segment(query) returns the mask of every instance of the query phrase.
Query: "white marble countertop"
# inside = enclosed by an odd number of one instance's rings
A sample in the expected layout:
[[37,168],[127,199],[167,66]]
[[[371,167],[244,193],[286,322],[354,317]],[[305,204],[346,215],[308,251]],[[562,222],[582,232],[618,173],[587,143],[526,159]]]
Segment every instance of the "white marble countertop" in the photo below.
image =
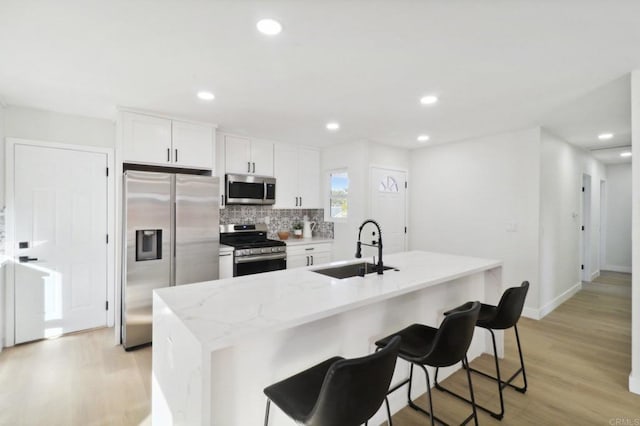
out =
[[[160,289],[154,291],[201,344],[210,351],[225,348],[254,335],[291,328],[363,306],[493,268],[503,266],[501,261],[428,252],[412,251],[384,256],[385,265],[400,269],[385,271],[384,275],[370,274],[365,277],[356,277],[339,280],[310,271],[310,269],[322,269],[318,265],[307,268],[299,268]],[[333,266],[360,262],[359,258],[349,261],[333,262],[324,266]]]
[[11,257],[5,256],[7,255],[0,254],[0,267],[4,265],[4,264],[9,262],[10,258]]
[[321,237],[303,238],[298,239],[291,236],[287,240],[283,240],[287,246],[291,246],[308,244],[325,243],[333,243],[334,239]]

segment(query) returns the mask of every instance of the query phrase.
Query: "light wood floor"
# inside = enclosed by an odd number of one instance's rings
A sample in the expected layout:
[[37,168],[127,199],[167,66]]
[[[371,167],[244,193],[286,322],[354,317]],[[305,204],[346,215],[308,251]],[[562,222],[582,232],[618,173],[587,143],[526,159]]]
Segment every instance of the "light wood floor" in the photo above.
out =
[[5,349],[0,355],[0,425],[128,425],[149,424],[151,389],[151,347],[126,353],[121,347],[113,345],[113,329],[104,329],[69,335],[56,339],[40,341]]
[[[630,365],[630,297],[619,296],[620,288],[630,288],[630,274],[604,273],[599,279],[540,321],[521,319],[519,325],[530,389],[524,395],[509,389],[505,390],[506,415],[502,423],[481,412],[480,425],[607,425],[640,424],[640,396],[629,393],[627,388]],[[150,348],[129,352],[113,345],[113,329],[103,329],[9,348],[0,353],[0,425],[128,425],[149,424],[151,353]],[[434,402],[436,414],[450,423],[460,422],[470,410],[467,405],[434,389]],[[485,404],[497,404],[497,396],[494,383],[480,377],[473,376],[478,402]],[[428,425],[427,418],[406,407],[394,416],[394,426]],[[513,333],[508,331],[505,338],[506,358],[503,364],[505,373],[515,371],[517,355]],[[466,377],[459,371],[443,383],[459,392],[466,392]],[[491,371],[493,360],[487,354],[471,363],[477,368]],[[423,395],[417,402],[426,407],[426,399]]]

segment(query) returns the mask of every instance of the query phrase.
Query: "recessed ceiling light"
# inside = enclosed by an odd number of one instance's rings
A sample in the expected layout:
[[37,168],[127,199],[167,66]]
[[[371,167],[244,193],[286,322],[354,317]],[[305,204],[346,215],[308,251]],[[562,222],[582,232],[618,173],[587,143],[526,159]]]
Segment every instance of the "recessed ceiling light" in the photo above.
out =
[[420,99],[420,103],[423,105],[431,105],[436,103],[437,101],[438,103],[438,97],[434,95],[426,95],[428,96],[424,96]]
[[333,131],[337,131],[340,127],[340,124],[336,122],[330,122],[326,124],[326,128],[329,130]]
[[632,152],[626,151],[619,154],[621,155],[619,156],[624,157],[628,157],[632,156]]
[[216,96],[212,93],[207,91],[201,91],[197,93],[197,97],[202,100],[206,101],[210,101],[214,99],[215,97]]
[[614,135],[611,133],[603,133],[598,135],[598,139],[603,140],[607,140],[612,139]]
[[427,135],[423,134],[417,137],[417,140],[420,142],[426,142],[431,138]]
[[275,35],[279,34],[282,30],[282,25],[277,21],[273,19],[262,19],[256,23],[257,30],[266,35]]

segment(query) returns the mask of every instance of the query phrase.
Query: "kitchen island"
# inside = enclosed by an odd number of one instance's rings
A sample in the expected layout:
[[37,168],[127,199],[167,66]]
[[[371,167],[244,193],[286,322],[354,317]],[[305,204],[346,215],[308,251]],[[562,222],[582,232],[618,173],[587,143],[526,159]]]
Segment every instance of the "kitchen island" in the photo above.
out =
[[[375,351],[374,341],[414,322],[438,326],[445,310],[470,300],[497,303],[503,289],[501,261],[426,252],[412,251],[385,256],[385,265],[397,268],[381,275],[375,274],[338,280],[311,271],[322,266],[286,270],[156,290],[154,294],[153,337],[152,417],[154,425],[173,424],[198,425],[261,425],[266,399],[262,392],[264,387],[332,356],[357,357]],[[481,332],[477,332],[469,352],[469,360],[489,350],[490,340]],[[399,390],[389,398],[393,412],[406,405],[406,394]],[[274,406],[269,425],[293,424]],[[408,367],[399,360],[394,383],[407,375]],[[423,380],[417,379],[414,396],[426,391]],[[369,424],[380,424],[385,418],[382,409]],[[460,367],[441,370],[443,378]],[[334,262],[326,266],[342,265],[354,262]],[[502,349],[502,335],[498,340]]]

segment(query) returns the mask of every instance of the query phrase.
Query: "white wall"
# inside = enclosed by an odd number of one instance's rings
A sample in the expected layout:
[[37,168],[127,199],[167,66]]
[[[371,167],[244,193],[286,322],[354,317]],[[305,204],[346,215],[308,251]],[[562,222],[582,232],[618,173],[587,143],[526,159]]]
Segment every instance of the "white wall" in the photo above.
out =
[[6,137],[12,137],[37,140],[113,148],[115,144],[115,122],[107,120],[59,113],[55,112],[15,106],[10,106],[5,109]]
[[411,243],[409,248],[498,259],[504,260],[503,277],[506,286],[518,285],[525,279],[532,285],[525,305],[531,309],[538,309],[538,246],[540,155],[540,130],[535,128],[526,130],[415,150],[410,152],[410,174],[412,183],[409,187]]
[[[5,165],[4,158],[5,154],[4,119],[4,108],[0,103],[0,217],[0,234],[4,235],[4,209],[5,205],[4,192],[4,175]],[[5,330],[5,270],[0,260],[0,352],[4,346]],[[0,256],[2,256],[4,252],[4,243],[3,238],[0,238]]]
[[[402,170],[408,170],[409,158],[408,150],[388,146],[368,141],[359,141],[350,143],[333,145],[322,150],[322,168],[323,178],[322,185],[323,197],[329,192],[327,176],[330,170],[347,168],[349,176],[349,214],[347,220],[342,222],[338,221],[334,222],[334,229],[333,260],[345,260],[354,258],[359,225],[369,216],[369,194],[370,166],[379,166]],[[363,255],[376,254],[375,250],[367,253],[368,248],[363,247]]]
[[631,163],[610,165],[606,166],[606,224],[604,265],[600,269],[631,273],[631,241],[632,229],[631,222],[632,200],[632,170]]
[[597,274],[599,270],[600,190],[600,180],[605,178],[605,167],[588,153],[543,130],[541,134],[540,240],[540,313],[541,317],[557,306],[581,287],[581,228],[583,224],[582,211],[582,184],[583,174],[588,174],[591,178],[591,216],[589,260],[584,265],[590,269],[589,274]]
[[632,179],[632,281],[632,340],[631,344],[632,360],[632,370],[629,379],[629,389],[633,392],[640,394],[640,168],[637,161],[640,157],[640,70],[634,70],[632,74],[631,94],[632,116],[632,152],[633,156]]

